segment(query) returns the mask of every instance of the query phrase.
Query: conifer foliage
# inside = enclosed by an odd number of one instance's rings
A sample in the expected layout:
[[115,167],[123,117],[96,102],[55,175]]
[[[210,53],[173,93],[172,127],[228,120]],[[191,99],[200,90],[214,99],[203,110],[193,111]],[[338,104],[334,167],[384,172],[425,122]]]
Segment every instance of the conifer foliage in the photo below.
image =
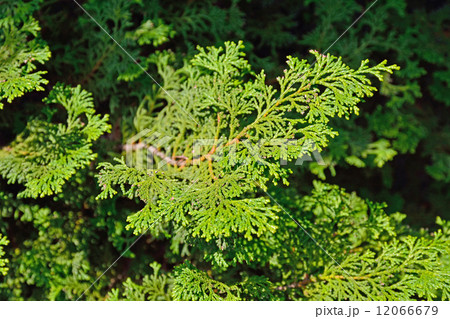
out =
[[[40,29],[38,22],[32,16],[25,19],[15,19],[11,16],[0,19],[0,102],[0,109],[3,109],[5,99],[9,104],[14,99],[21,96],[26,92],[37,90],[44,90],[43,86],[49,82],[41,76],[45,73],[45,71],[36,71],[36,63],[42,64],[50,58],[50,51],[47,45],[40,40],[36,38]],[[30,36],[34,38],[29,40]]]
[[[127,186],[126,194],[130,197],[138,196],[146,204],[143,210],[129,217],[130,226],[138,234],[144,231],[154,223],[174,222],[179,227],[187,227],[191,235],[209,240],[229,237],[233,234],[241,234],[248,239],[276,230],[273,223],[277,218],[278,207],[262,196],[254,196],[259,186],[266,190],[269,182],[276,183],[282,180],[286,185],[289,170],[280,165],[280,160],[291,160],[326,146],[329,138],[336,134],[327,124],[330,117],[347,115],[358,110],[356,105],[361,98],[372,94],[373,89],[366,75],[373,75],[381,79],[381,71],[391,72],[397,66],[385,66],[386,61],[373,67],[367,67],[368,61],[363,61],[357,70],[353,70],[331,55],[323,56],[313,51],[316,61],[313,67],[297,58],[289,57],[284,75],[278,78],[280,89],[265,85],[265,73],[251,75],[251,68],[243,56],[241,43],[226,42],[224,47],[199,48],[200,52],[183,69],[173,70],[167,64],[157,68],[165,71],[163,88],[172,100],[168,99],[168,106],[154,118],[145,115],[148,134],[157,133],[175,137],[160,150],[174,157],[183,156],[185,162],[174,165],[165,165],[162,169],[146,170],[127,166],[124,162],[114,165],[104,162],[99,177],[100,186],[104,189],[99,198],[115,194],[114,185]],[[199,154],[195,154],[196,143],[200,140],[209,140],[212,144],[200,148]],[[294,138],[299,139],[283,149],[283,143]],[[243,78],[248,74],[254,78],[249,80]],[[219,152],[221,158],[213,159]]]
[[4,258],[5,253],[3,249],[3,246],[7,245],[9,242],[6,237],[4,237],[1,233],[0,235],[0,274],[4,276],[7,273],[8,269],[7,267],[6,267],[8,263],[8,259]]
[[[0,233],[0,299],[11,300],[450,300],[450,224],[443,208],[442,217],[423,215],[429,228],[409,222],[418,217],[374,200],[393,200],[385,195],[393,181],[394,162],[399,155],[424,149],[424,154],[433,154],[429,166],[422,171],[431,175],[436,207],[446,207],[446,150],[439,139],[431,142],[432,132],[446,139],[447,120],[428,114],[423,124],[418,115],[427,98],[416,102],[421,93],[447,105],[444,55],[418,49],[416,28],[407,33],[394,16],[405,25],[412,25],[405,1],[386,1],[363,22],[350,29],[344,43],[324,54],[309,47],[323,50],[339,36],[329,32],[330,20],[348,27],[351,16],[333,14],[338,6],[350,14],[359,12],[361,1],[233,1],[229,2],[135,0],[79,1],[96,22],[73,2],[9,1],[0,2]],[[365,177],[382,174],[384,187],[374,196]],[[433,13],[434,20],[423,34],[435,34],[445,14]],[[432,81],[421,81],[423,60],[432,65]],[[350,184],[346,189],[327,180],[331,175]],[[324,161],[304,164],[320,151]],[[271,19],[271,28],[261,28],[261,19]],[[367,37],[359,32],[367,25],[370,31]],[[401,51],[415,52],[399,59]],[[436,52],[446,51],[435,42]],[[274,14],[289,8],[290,14]]]
[[60,192],[65,181],[69,179],[77,170],[86,166],[95,158],[95,154],[91,151],[92,142],[99,138],[105,131],[109,130],[108,117],[95,114],[92,95],[79,87],[71,88],[61,85],[56,85],[44,101],[48,104],[61,104],[67,112],[67,123],[52,123],[51,119],[56,110],[46,109],[47,120],[36,119],[29,122],[25,131],[21,133],[11,145],[1,151],[0,173],[9,183],[22,182],[26,188],[18,196],[31,197],[41,197]]

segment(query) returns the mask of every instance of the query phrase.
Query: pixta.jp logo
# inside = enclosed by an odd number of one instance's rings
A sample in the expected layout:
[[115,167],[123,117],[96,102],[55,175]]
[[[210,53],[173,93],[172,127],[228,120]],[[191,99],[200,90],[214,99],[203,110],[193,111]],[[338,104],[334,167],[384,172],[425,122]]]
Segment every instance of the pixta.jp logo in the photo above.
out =
[[[166,135],[146,129],[128,139],[123,149],[126,153],[126,162],[128,166],[143,169],[160,169],[166,165],[177,166],[184,166],[188,160],[190,164],[197,165],[202,162],[201,159],[206,157],[212,161],[222,161],[226,160],[230,165],[244,165],[253,162],[264,165],[277,159],[282,167],[290,163],[296,165],[302,165],[306,162],[314,161],[321,165],[326,165],[322,157],[313,141],[309,140],[283,139],[262,139],[255,142],[248,140],[242,140],[238,143],[229,143],[224,139],[197,139],[193,141],[191,148],[188,152],[184,152],[190,156],[172,154],[173,150],[172,142],[176,141],[174,137]],[[292,158],[293,153],[297,156]]]

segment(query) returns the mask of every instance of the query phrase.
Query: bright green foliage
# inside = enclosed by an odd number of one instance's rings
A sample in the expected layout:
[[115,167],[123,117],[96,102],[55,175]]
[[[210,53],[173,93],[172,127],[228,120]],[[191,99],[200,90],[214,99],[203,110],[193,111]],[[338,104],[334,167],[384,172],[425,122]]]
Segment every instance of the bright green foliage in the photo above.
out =
[[2,246],[4,246],[8,245],[9,242],[6,237],[4,237],[1,233],[0,236],[0,274],[4,276],[7,274],[8,270],[7,263],[8,265],[8,259],[2,257],[6,254],[5,253]]
[[[438,296],[446,300],[450,297],[450,272],[442,267],[441,257],[449,253],[449,242],[441,237],[441,233],[436,233],[437,239],[429,239],[410,237],[404,237],[400,241],[394,240],[388,244],[384,244],[378,254],[370,250],[355,253],[346,257],[339,266],[327,267],[322,275],[318,277],[320,283],[312,285],[311,289],[304,291],[315,299],[344,300],[342,299],[359,300],[373,299],[378,300],[407,300],[416,297],[432,300]],[[342,267],[350,278],[346,279],[342,272]]]
[[191,263],[185,263],[176,267],[173,274],[174,278],[174,284],[171,292],[174,300],[188,300],[211,301],[227,301],[250,300],[256,298],[263,300],[269,300],[274,297],[270,291],[270,283],[266,278],[254,276],[234,285],[230,285],[211,279],[208,274],[196,268]]
[[228,286],[220,282],[210,279],[207,274],[198,270],[194,267],[188,264],[184,264],[175,269],[174,274],[175,278],[174,287],[172,293],[175,300],[213,301],[227,300],[228,301],[235,301],[239,300],[239,289],[235,286]]
[[234,301],[240,300],[241,289],[237,286],[229,286],[221,282],[212,279],[204,272],[199,270],[189,263],[182,264],[175,269],[173,273],[173,278],[163,274],[159,274],[161,266],[155,262],[150,265],[153,270],[153,274],[149,277],[148,275],[144,276],[141,284],[134,283],[129,277],[123,284],[123,292],[121,297],[119,289],[113,289],[109,294],[108,300],[114,301],[123,300],[131,301],[160,300],[184,300],[207,301],[223,301],[221,300]]
[[[167,65],[157,67],[166,72],[161,74],[166,92],[176,103],[165,97],[170,104],[154,118],[141,111],[135,121],[139,123],[144,121],[149,134],[156,133],[176,137],[161,148],[167,155],[185,157],[185,164],[164,166],[160,169],[145,170],[134,167],[127,167],[123,161],[115,165],[104,163],[98,180],[104,190],[98,198],[105,198],[116,193],[112,186],[129,187],[125,194],[130,197],[138,197],[147,204],[142,210],[128,219],[137,234],[143,232],[154,223],[173,222],[188,229],[192,236],[204,237],[207,241],[219,237],[230,237],[232,233],[243,234],[247,239],[277,230],[274,225],[279,209],[264,198],[249,196],[260,187],[266,189],[269,181],[276,183],[281,179],[286,184],[289,170],[280,164],[280,159],[291,160],[327,145],[329,137],[337,135],[327,124],[330,117],[345,116],[358,110],[356,105],[362,97],[372,95],[373,89],[366,75],[374,75],[381,79],[381,72],[391,72],[396,66],[385,66],[385,62],[373,67],[367,67],[368,61],[363,61],[356,71],[343,64],[341,60],[329,55],[323,56],[313,51],[317,61],[311,69],[307,62],[289,56],[284,76],[278,78],[280,90],[266,85],[264,72],[254,76],[253,80],[244,81],[244,76],[251,72],[241,50],[242,45],[229,42],[222,48],[199,49],[200,53],[193,58],[190,64],[179,70],[173,70]],[[196,154],[195,142],[202,139],[209,139],[212,143]],[[295,137],[299,139],[283,148],[287,140]],[[221,153],[221,157],[214,161],[209,156]],[[253,153],[257,144],[259,153]],[[151,96],[161,96],[158,92]],[[238,165],[245,160],[246,165]]]
[[96,157],[91,149],[92,143],[111,127],[107,123],[108,117],[95,114],[92,95],[79,87],[71,88],[60,85],[56,85],[45,100],[46,104],[60,104],[67,110],[67,123],[52,123],[51,119],[55,111],[48,108],[46,110],[47,120],[37,119],[29,122],[25,131],[21,133],[11,145],[3,149],[0,154],[0,174],[11,183],[23,183],[26,188],[20,195],[26,197],[41,197],[60,192],[65,182],[78,170],[86,166]]
[[170,289],[171,291],[173,280],[164,274],[160,274],[161,265],[155,262],[149,265],[153,269],[153,273],[151,276],[145,275],[142,280],[142,284],[135,284],[129,277],[123,284],[124,292],[120,298],[118,289],[113,289],[109,294],[108,300],[115,301],[121,300],[138,301],[144,301],[149,300],[154,301],[171,300]]
[[[2,109],[4,104],[4,100],[9,103],[14,99],[21,96],[26,92],[37,90],[39,91],[44,90],[43,86],[49,82],[41,76],[45,73],[45,71],[36,71],[36,63],[42,64],[50,58],[50,52],[48,46],[41,40],[36,38],[40,29],[37,21],[31,17],[23,21],[19,21],[15,20],[11,17],[0,19],[0,109]],[[31,35],[34,39],[30,40]]]

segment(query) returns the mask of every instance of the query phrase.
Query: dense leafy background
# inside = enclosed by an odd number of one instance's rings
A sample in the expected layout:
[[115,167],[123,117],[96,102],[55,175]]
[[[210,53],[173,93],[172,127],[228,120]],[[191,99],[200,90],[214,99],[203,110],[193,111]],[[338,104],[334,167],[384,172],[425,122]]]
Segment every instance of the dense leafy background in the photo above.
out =
[[[360,115],[350,114],[348,119],[333,117],[328,126],[339,133],[322,152],[326,166],[312,162],[292,169],[288,187],[268,186],[268,192],[320,243],[338,256],[343,270],[312,242],[291,218],[280,211],[271,225],[279,230],[260,232],[254,240],[234,234],[226,240],[212,231],[213,241],[188,236],[196,231],[167,220],[157,224],[83,296],[91,300],[250,299],[449,299],[450,271],[449,251],[450,163],[449,24],[450,6],[443,1],[418,1],[380,0],[328,52],[357,69],[361,60],[370,59],[372,66],[386,59],[402,68],[393,74],[383,73],[384,82],[375,82],[379,92],[358,104]],[[122,146],[128,138],[159,121],[158,130],[169,131],[185,118],[182,114],[164,113],[164,107],[173,101],[72,1],[0,1],[0,298],[10,300],[76,300],[132,242],[146,225],[136,213],[146,206],[137,196],[99,196],[103,189],[98,184],[98,163],[118,164],[112,159],[123,155]],[[224,46],[226,41],[243,41],[245,54],[256,75],[264,69],[266,85],[275,85],[286,66],[286,55],[315,61],[309,50],[325,51],[372,2],[323,0],[291,1],[222,1],[92,0],[79,2],[153,77],[181,99],[185,74],[196,74],[187,63],[197,52],[196,46]],[[240,64],[241,74],[233,77],[237,82],[251,78],[247,65]],[[45,180],[52,181],[54,188],[46,188]],[[209,86],[210,77],[207,73],[202,78]],[[253,199],[261,200],[264,194],[258,192]],[[255,207],[264,207],[268,202],[257,202]],[[70,110],[74,104],[84,111]]]

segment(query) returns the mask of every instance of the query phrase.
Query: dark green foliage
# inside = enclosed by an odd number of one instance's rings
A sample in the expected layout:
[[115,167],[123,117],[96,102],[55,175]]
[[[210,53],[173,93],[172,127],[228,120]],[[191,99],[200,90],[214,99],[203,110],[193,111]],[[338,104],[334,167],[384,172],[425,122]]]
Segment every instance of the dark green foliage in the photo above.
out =
[[[80,0],[88,15],[72,1],[6,1],[0,5],[0,300],[276,300],[450,300],[450,293],[449,152],[448,5],[435,0],[430,8],[420,1],[378,1],[337,43],[333,43],[373,1],[271,1]],[[309,162],[319,150],[325,164]]]
[[[341,133],[330,145],[324,158],[330,170],[330,174],[313,163],[312,171],[324,179],[330,175],[336,176],[336,170],[349,170],[348,165],[359,167],[385,166],[380,174],[365,171],[366,178],[383,179],[384,192],[381,196],[379,189],[369,189],[372,198],[390,197],[388,201],[399,209],[403,208],[417,215],[442,215],[442,201],[427,195],[448,188],[449,179],[450,157],[448,149],[449,140],[450,116],[449,112],[450,98],[449,90],[448,27],[449,5],[438,1],[433,6],[427,2],[393,0],[377,2],[372,9],[331,48],[331,52],[341,56],[352,65],[356,65],[360,59],[369,57],[373,59],[389,56],[389,60],[399,65],[401,69],[394,78],[388,76],[379,89],[385,99],[369,100],[360,106],[366,111],[362,119],[355,120],[351,125],[337,122],[332,124]],[[367,1],[315,1],[309,1],[314,7],[315,17],[313,29],[299,41],[302,46],[308,47],[312,46],[324,51],[364,9],[360,4],[365,2],[366,8],[373,2]],[[404,204],[398,198],[410,197],[411,192],[416,191],[408,186],[417,182],[418,185],[426,185],[426,192],[417,192],[417,201]],[[405,161],[417,163],[420,167],[408,165],[410,174],[404,172],[402,167]],[[390,182],[401,174],[408,182],[400,182],[401,186]],[[427,224],[424,220],[420,220],[420,224]],[[432,177],[435,181],[429,179],[426,174]],[[337,10],[343,14],[336,14]]]
[[[423,91],[418,84],[419,79],[429,72],[433,72],[433,80],[426,89],[437,90],[446,85],[439,82],[445,72],[448,72],[449,65],[444,56],[447,49],[443,40],[444,34],[441,28],[449,12],[449,6],[430,14],[424,21],[424,15],[419,11],[406,14],[406,1],[387,1],[368,13],[364,20],[349,31],[349,35],[341,40],[332,50],[342,55],[347,56],[356,62],[360,58],[368,56],[378,56],[388,52],[395,57],[403,69],[398,74],[398,79],[393,83],[386,82],[381,88],[381,93],[391,98],[386,103],[387,108],[378,107],[373,115],[367,116],[370,130],[383,137],[393,139],[393,148],[402,153],[415,151],[419,141],[427,135],[426,121],[420,121],[421,111],[411,106],[415,99],[423,95]],[[318,15],[321,20],[315,30],[303,39],[301,43],[314,44],[323,49],[339,35],[340,30],[330,28],[330,24],[344,27],[343,22],[347,22],[350,12],[357,13],[362,9],[357,5],[344,16],[334,15],[333,7],[328,3],[321,1],[318,5]],[[449,95],[441,94],[432,94],[437,102],[450,103]],[[428,71],[418,63],[422,61],[433,64]],[[315,32],[321,32],[322,36],[317,38]],[[385,38],[385,33],[389,29],[387,42]],[[419,27],[419,24],[426,25],[425,29]],[[370,32],[362,32],[366,27]],[[445,95],[447,100],[442,100]]]

